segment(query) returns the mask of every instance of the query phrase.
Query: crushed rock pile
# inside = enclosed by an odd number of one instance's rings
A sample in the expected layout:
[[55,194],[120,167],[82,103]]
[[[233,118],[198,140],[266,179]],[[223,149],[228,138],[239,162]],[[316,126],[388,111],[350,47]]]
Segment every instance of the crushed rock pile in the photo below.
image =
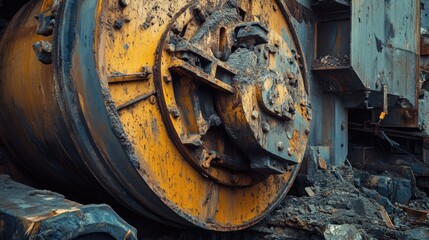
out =
[[[426,211],[429,207],[429,199],[424,195],[419,199],[412,200],[408,205],[393,203],[375,190],[366,188],[367,184],[361,182],[362,173],[356,170],[357,174],[353,175],[351,168],[339,169],[331,168],[325,171],[317,171],[313,186],[297,186],[305,190],[304,196],[287,196],[279,207],[269,216],[259,224],[250,230],[262,235],[264,239],[351,239],[429,239],[429,224]],[[408,209],[415,210],[414,214]]]

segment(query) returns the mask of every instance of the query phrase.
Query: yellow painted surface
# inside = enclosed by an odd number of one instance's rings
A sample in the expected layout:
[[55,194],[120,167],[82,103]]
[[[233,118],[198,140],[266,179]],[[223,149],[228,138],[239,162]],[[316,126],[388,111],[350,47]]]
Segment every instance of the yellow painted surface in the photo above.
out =
[[[35,34],[37,27],[37,20],[24,22],[19,28],[8,28],[3,34],[4,36],[0,45],[0,53],[4,56],[8,56],[8,58],[2,57],[2,61],[1,66],[3,67],[0,76],[2,87],[2,96],[5,102],[9,101],[23,104],[16,106],[16,111],[20,111],[28,119],[33,119],[30,123],[32,127],[41,130],[36,133],[43,139],[49,142],[49,137],[54,135],[49,133],[56,131],[52,127],[52,122],[40,115],[39,116],[41,107],[46,114],[51,114],[55,112],[55,105],[52,105],[54,97],[53,93],[55,92],[52,74],[52,65],[45,65],[40,63],[37,58],[32,47],[35,42],[42,40],[52,42],[52,37],[46,37]],[[33,18],[40,12],[42,1],[35,1],[31,3],[31,11],[26,13],[22,12],[17,13],[23,18],[29,15]],[[22,81],[22,79],[31,79],[31,81]],[[40,95],[32,93],[40,91]],[[12,81],[5,81],[7,79]]]
[[[207,226],[232,226],[238,228],[261,217],[282,195],[289,180],[290,172],[282,175],[271,176],[264,181],[254,186],[243,188],[233,188],[216,183],[200,174],[185,160],[168,135],[157,101],[154,105],[148,101],[144,100],[119,112],[120,119],[140,161],[141,167],[141,175],[168,206],[180,209],[178,214],[187,216],[195,221]],[[107,84],[107,76],[116,73],[132,74],[140,72],[143,66],[153,67],[155,63],[156,51],[162,35],[173,16],[190,1],[131,1],[127,8],[121,9],[115,0],[105,1],[100,11],[98,31],[99,41],[97,42],[98,50],[96,54],[100,73],[103,77],[103,84],[107,86],[113,99],[118,106],[137,97],[155,91],[153,74],[149,80]],[[285,21],[278,5],[275,1],[251,1],[252,19],[266,23],[270,30],[270,36],[278,40],[280,45],[280,49],[289,49],[286,43],[280,41],[282,34],[289,32]],[[294,133],[294,138],[298,143],[293,145],[298,159],[302,159],[306,139],[297,139]],[[172,87],[165,86],[164,91],[167,103],[175,105],[175,97]],[[119,19],[127,19],[122,28],[118,30],[113,28],[113,23]],[[172,117],[171,120],[179,134],[182,128],[181,123]],[[185,23],[189,17],[185,14],[180,17]],[[167,74],[165,66],[161,66],[163,73]],[[242,1],[244,7],[250,3]],[[199,1],[203,6],[207,1]]]

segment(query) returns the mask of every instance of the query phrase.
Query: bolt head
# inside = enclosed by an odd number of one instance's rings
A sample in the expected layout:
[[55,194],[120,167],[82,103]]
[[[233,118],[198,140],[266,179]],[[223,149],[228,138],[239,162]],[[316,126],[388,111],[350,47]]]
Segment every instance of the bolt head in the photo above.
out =
[[153,106],[156,102],[156,97],[153,95],[149,97],[149,101]]
[[175,118],[179,118],[180,116],[180,112],[177,108],[174,108],[170,109],[170,114]]
[[290,156],[293,156],[293,152],[292,148],[288,148],[287,150],[287,154]]
[[149,66],[143,66],[142,69],[142,74],[146,76],[146,77],[152,74],[153,72],[151,67]]
[[270,131],[270,127],[268,123],[265,122],[261,124],[261,128],[264,133],[268,133]]
[[258,118],[259,114],[259,112],[257,111],[252,111],[251,117],[254,121],[255,120]]
[[277,145],[277,147],[279,151],[283,151],[284,150],[284,146],[283,142],[278,142]]

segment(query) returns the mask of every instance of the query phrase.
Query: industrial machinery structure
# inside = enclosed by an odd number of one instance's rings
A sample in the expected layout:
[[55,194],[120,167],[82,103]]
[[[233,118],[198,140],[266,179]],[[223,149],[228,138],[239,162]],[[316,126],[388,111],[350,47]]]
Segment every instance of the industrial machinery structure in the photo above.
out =
[[354,164],[363,166],[375,155],[378,140],[389,148],[382,153],[403,154],[402,160],[383,164],[408,169],[415,182],[424,186],[429,175],[428,104],[427,84],[428,74],[428,9],[425,0],[400,1],[360,0],[205,0],[201,1],[73,0],[48,0],[14,1],[2,0],[0,6],[4,9],[21,8],[11,20],[3,13],[5,25],[0,43],[0,137],[14,158],[13,166],[39,179],[58,191],[68,191],[123,205],[133,212],[157,221],[175,226],[195,226],[218,231],[238,230],[251,226],[268,214],[285,196],[297,175],[307,149],[311,149],[334,165],[343,165],[349,151],[355,153],[350,159]]

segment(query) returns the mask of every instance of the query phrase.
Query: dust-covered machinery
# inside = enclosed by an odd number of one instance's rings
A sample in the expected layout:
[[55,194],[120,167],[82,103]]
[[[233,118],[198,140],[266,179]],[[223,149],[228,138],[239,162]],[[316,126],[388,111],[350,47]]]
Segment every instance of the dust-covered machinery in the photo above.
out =
[[45,181],[50,181],[64,189],[109,200],[114,199],[134,212],[158,221],[175,225],[194,225],[214,230],[227,231],[241,229],[253,224],[265,216],[286,194],[299,170],[308,138],[311,113],[306,90],[305,63],[300,45],[288,11],[283,2],[269,1],[102,1],[30,1],[13,18],[3,34],[1,44],[1,131],[3,140],[17,160],[15,164]]
[[[206,0],[202,1],[72,0],[36,0],[27,2],[7,24],[2,34],[0,45],[0,136],[13,156],[15,168],[36,177],[58,191],[77,193],[82,196],[91,196],[109,203],[115,202],[142,216],[175,226],[196,226],[219,231],[241,230],[262,219],[278,204],[288,191],[298,172],[305,153],[308,161],[322,157],[333,165],[343,165],[350,151],[350,161],[356,166],[364,167],[373,162],[370,156],[374,152],[392,156],[402,156],[400,160],[387,157],[377,166],[404,169],[411,173],[406,176],[425,187],[429,174],[427,116],[428,93],[427,40],[429,25],[426,0],[398,1],[368,0]],[[2,0],[0,5],[5,9],[12,1]]]

